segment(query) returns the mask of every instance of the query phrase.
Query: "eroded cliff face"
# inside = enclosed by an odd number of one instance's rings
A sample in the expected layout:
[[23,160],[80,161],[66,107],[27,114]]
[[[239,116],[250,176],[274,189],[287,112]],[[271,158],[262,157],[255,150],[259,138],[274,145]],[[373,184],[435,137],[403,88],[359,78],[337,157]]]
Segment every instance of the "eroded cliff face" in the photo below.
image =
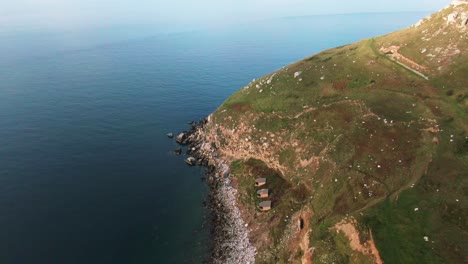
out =
[[[256,263],[331,263],[336,262],[371,263],[448,262],[462,261],[468,257],[462,249],[466,230],[466,216],[461,208],[465,198],[466,174],[468,170],[467,109],[468,79],[466,27],[460,24],[467,9],[466,3],[457,3],[426,19],[414,27],[388,35],[325,51],[253,81],[231,97],[209,118],[208,122],[197,134],[201,149],[215,167],[223,164],[221,177],[229,176],[228,184],[237,190],[236,203],[250,241],[256,249]],[[255,178],[266,177],[273,209],[264,213],[257,208],[261,200],[256,195]],[[453,13],[459,14],[451,22],[450,18]]]

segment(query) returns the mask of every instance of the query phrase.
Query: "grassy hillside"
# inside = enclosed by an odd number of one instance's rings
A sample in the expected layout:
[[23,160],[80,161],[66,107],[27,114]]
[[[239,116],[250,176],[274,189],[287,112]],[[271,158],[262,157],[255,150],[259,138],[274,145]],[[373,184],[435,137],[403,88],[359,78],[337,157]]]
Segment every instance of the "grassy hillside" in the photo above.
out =
[[[419,25],[383,36],[324,51],[254,81],[230,97],[213,115],[213,121],[207,126],[208,133],[216,137],[218,152],[232,162],[232,170],[239,193],[239,201],[252,235],[251,240],[258,247],[257,263],[347,263],[433,263],[462,263],[468,260],[467,218],[468,140],[468,25],[464,24],[464,14],[468,14],[468,4],[449,7],[423,20]],[[268,212],[259,211],[253,183],[256,177],[267,177],[274,209]],[[458,14],[452,23],[452,14]]]

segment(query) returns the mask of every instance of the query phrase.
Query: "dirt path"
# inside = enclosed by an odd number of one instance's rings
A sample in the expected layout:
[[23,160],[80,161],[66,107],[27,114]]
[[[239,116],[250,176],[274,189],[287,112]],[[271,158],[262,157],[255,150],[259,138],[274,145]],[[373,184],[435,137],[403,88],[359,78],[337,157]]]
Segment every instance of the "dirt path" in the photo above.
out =
[[288,116],[282,115],[278,113],[274,113],[272,114],[282,119],[288,119],[292,120],[293,119],[297,119],[302,116],[302,115],[312,111],[317,110],[317,108],[313,107],[311,107],[305,106],[303,111],[302,111],[298,113],[294,116]]
[[312,264],[312,251],[310,247],[309,249],[309,238],[310,230],[308,230],[304,235],[300,243],[301,250],[303,251],[303,254],[301,258],[301,263],[304,264]]

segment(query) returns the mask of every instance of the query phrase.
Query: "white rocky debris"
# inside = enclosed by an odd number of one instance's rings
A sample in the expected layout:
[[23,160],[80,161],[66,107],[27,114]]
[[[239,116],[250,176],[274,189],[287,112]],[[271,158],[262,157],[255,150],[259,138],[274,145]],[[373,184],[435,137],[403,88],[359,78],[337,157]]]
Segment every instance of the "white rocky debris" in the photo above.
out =
[[[214,175],[210,176],[217,182],[216,189],[212,190],[214,194],[215,211],[221,219],[220,223],[216,226],[215,237],[216,243],[214,251],[214,257],[210,263],[222,264],[227,263],[231,264],[244,263],[255,263],[256,248],[251,243],[249,239],[249,234],[248,225],[242,218],[241,213],[237,205],[237,190],[231,184],[231,180],[229,176],[230,169],[227,163],[217,154],[216,150],[212,147],[210,139],[204,133],[200,128],[195,136],[200,143],[200,151],[201,155],[208,159],[210,164],[214,166],[216,171]],[[211,114],[208,118],[208,124],[211,120]],[[246,141],[251,139],[245,138]]]
[[457,19],[459,14],[456,12],[449,14],[447,18],[447,25],[449,25],[455,23],[455,22]]
[[424,21],[424,19],[419,20],[416,24],[412,25],[415,27],[419,27]]
[[299,71],[294,73],[294,78],[296,78],[302,74],[302,71]]
[[[464,28],[468,25],[468,12],[463,11],[459,9],[455,9],[455,11],[454,11],[445,18],[447,25],[451,25],[454,24],[458,27],[463,29]],[[468,4],[468,1],[466,1],[462,4]]]
[[273,79],[276,74],[275,72],[274,75],[273,73],[267,81],[267,84],[271,84],[271,83]]
[[223,252],[225,259],[223,260],[214,260],[214,263],[230,263],[234,264],[239,263],[255,263],[255,258],[256,250],[250,242],[248,236],[249,232],[247,228],[249,226],[242,219],[240,210],[237,206],[236,201],[237,190],[230,185],[230,179],[224,179],[223,183],[219,190],[220,198],[230,215],[227,218],[229,222],[225,224],[231,229],[232,235],[228,239],[224,239],[221,243],[220,248],[229,249]]
[[[460,14],[456,12],[455,12],[443,19],[446,20],[448,25],[452,24],[456,22],[457,18],[461,18],[461,23],[458,27],[463,27],[467,25],[468,23],[468,14],[464,12]],[[444,8],[444,9],[452,7],[458,8],[456,7],[460,5],[468,4],[468,0],[453,0],[449,5]],[[418,27],[426,21],[430,20],[432,16],[433,15],[430,15],[420,20],[415,24],[414,23],[413,27]],[[423,41],[427,41],[430,39],[422,38]]]
[[468,14],[467,12],[463,12],[463,14],[462,12],[460,16],[461,22],[460,27],[463,27],[468,25]]
[[450,5],[456,6],[464,4],[468,4],[468,1],[466,0],[453,0]]

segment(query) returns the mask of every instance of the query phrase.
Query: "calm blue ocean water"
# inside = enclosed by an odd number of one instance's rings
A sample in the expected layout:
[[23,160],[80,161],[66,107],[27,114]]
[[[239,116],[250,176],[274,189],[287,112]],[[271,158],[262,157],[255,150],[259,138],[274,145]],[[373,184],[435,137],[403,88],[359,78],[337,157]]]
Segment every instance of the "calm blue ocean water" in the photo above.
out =
[[177,146],[164,134],[187,129],[187,121],[200,119],[208,115],[231,94],[251,80],[323,49],[386,33],[410,25],[426,14],[420,13],[372,14],[301,17],[264,21],[204,31],[163,34],[155,27],[116,27],[55,32],[26,30],[0,34],[0,263],[61,263],[201,263],[207,256],[207,250],[210,242],[208,212],[202,205],[208,191],[201,179],[203,172],[200,168],[190,168],[183,163],[183,156],[176,157],[170,153]]

